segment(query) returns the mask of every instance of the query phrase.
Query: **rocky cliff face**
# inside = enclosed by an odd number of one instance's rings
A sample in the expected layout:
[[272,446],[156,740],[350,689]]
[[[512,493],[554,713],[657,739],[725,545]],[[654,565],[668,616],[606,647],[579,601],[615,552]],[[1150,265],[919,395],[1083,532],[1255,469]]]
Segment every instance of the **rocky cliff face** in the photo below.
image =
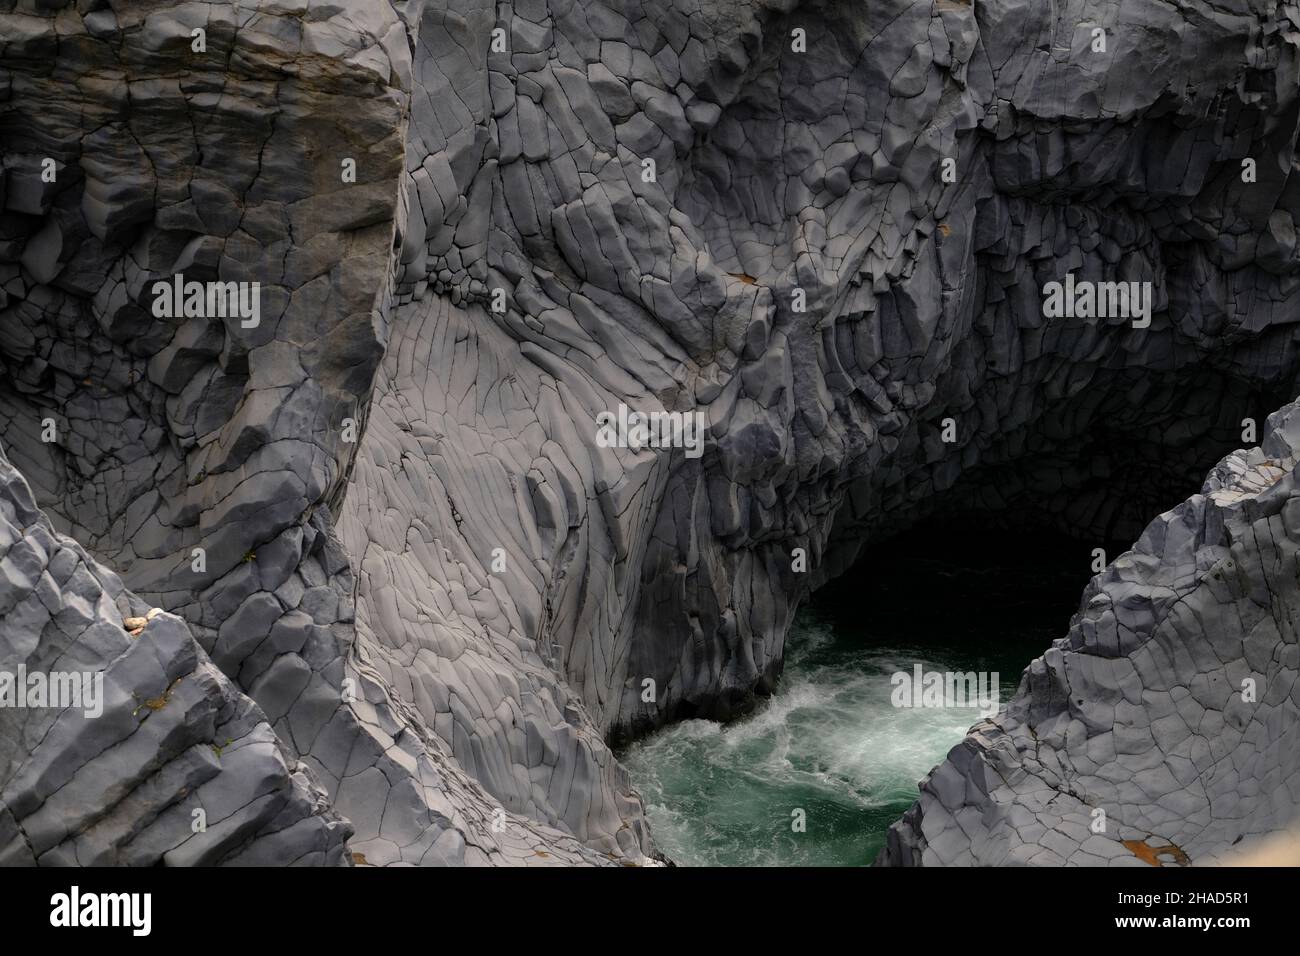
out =
[[1069,633],[1028,666],[1015,699],[993,719],[982,722],[921,782],[921,798],[893,829],[877,863],[892,865],[1178,865],[1229,862],[1293,823],[1300,774],[1300,693],[1296,609],[1300,604],[1300,488],[1300,405],[1290,404],[1271,417],[1262,446],[1227,455],[1210,474],[1199,494],[1151,522],[1132,550],[1119,557],[1087,587]]
[[[457,695],[437,697],[443,718],[463,717],[459,736],[436,718],[424,684],[391,673],[405,649],[378,644],[354,610],[361,551],[355,571],[335,529],[388,344],[398,314],[396,277],[407,213],[402,191],[405,164],[451,99],[434,85],[438,46],[455,45],[445,28],[421,44],[418,6],[273,4],[82,4],[5,10],[0,52],[7,69],[3,117],[5,234],[2,418],[6,446],[57,525],[122,572],[133,591],[185,618],[215,663],[262,707],[281,742],[302,760],[356,830],[351,851],[369,862],[570,862],[642,855],[640,808],[604,745],[554,673],[519,688],[525,712],[479,732],[472,720],[497,721],[505,709],[491,670],[448,675]],[[257,324],[201,314],[162,319],[155,310],[154,282],[184,280],[260,283]],[[446,173],[465,136],[428,146]],[[503,773],[473,757],[484,742]],[[438,223],[458,216],[452,192]],[[427,371],[445,377],[452,354]],[[465,116],[441,117],[449,131]]]
[[[0,453],[0,669],[6,677],[0,710],[0,865],[313,865],[351,863],[343,843],[350,833],[308,771],[278,739],[265,714],[216,667],[178,617],[150,608],[124,588],[119,578],[52,526],[35,504],[27,483]],[[93,674],[97,678],[79,687],[77,699],[55,700],[54,675]],[[51,677],[46,686],[13,677],[25,673]]]
[[[933,513],[976,510],[1006,524],[1034,516],[1085,536],[1133,535],[1239,436],[1242,418],[1295,395],[1300,297],[1293,212],[1300,14],[1293,4],[910,3],[485,0],[199,3],[0,1],[0,140],[4,167],[0,246],[0,416],[6,450],[56,527],[120,574],[130,591],[178,616],[355,832],[349,850],[370,863],[647,862],[651,847],[638,800],[605,742],[691,714],[730,716],[775,683],[793,609],[814,588],[850,565],[864,543]],[[595,420],[619,409],[704,415],[704,450],[602,447]],[[1149,326],[1122,315],[1044,317],[1043,287],[1072,275],[1086,282],[1151,283]],[[259,283],[259,317],[159,316],[154,283],[187,280]]]

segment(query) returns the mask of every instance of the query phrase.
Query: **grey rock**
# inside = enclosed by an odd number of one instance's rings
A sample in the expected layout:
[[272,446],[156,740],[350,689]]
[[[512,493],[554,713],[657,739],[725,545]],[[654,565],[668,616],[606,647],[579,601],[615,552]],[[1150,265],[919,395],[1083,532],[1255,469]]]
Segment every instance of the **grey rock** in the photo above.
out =
[[[113,829],[81,846],[52,842],[43,860],[326,862],[343,851],[341,815],[357,828],[347,851],[372,864],[648,864],[654,853],[640,801],[608,745],[685,716],[734,717],[777,684],[793,612],[812,591],[850,567],[865,546],[931,516],[975,512],[1004,528],[1035,515],[1078,536],[1137,535],[1167,505],[1151,474],[1195,480],[1262,395],[1276,408],[1297,394],[1295,192],[1296,19],[1289,7],[986,3],[588,2],[291,4],[89,6],[1,1],[0,426],[8,455],[35,495],[0,568],[0,616],[14,655],[77,653],[103,670],[119,659],[103,589],[131,615],[167,609],[168,661],[122,660],[115,719],[134,685],[194,672],[183,700],[214,733],[234,720],[249,753],[205,782],[223,814],[205,851],[159,803],[214,769],[196,752],[131,804],[83,736],[55,734],[41,759],[63,776],[86,772],[80,806],[62,804],[33,777],[0,806],[0,858],[26,853],[14,836],[38,813],[45,847],[88,809],[122,808]],[[1076,777],[1117,803],[1122,824],[1212,859],[1244,820],[1263,834],[1292,807],[1284,669],[1296,663],[1272,569],[1291,559],[1289,411],[1254,452],[1223,459],[1212,492],[1159,521],[1090,588],[1070,636],[1027,669],[1016,723],[982,725],[890,839],[891,861],[1052,863],[1118,860],[1085,836],[1089,788],[1047,812],[1051,797]],[[1042,288],[1070,271],[1086,281],[1150,281],[1152,322],[1043,318]],[[181,273],[196,281],[259,282],[261,322],[154,315],[152,285]],[[595,417],[619,408],[703,415],[703,453],[598,444]],[[158,722],[129,750],[136,767],[204,745]],[[1023,812],[974,826],[1002,779],[1013,779]],[[1255,708],[1230,703],[1228,688],[1255,674],[1263,693]],[[1129,449],[1121,461],[1089,439],[1099,421]],[[1105,24],[1108,50],[1091,52],[1091,24]],[[193,53],[189,30],[203,25],[209,52]],[[259,788],[257,771],[272,764],[283,783]],[[74,538],[94,565],[61,558]],[[31,739],[17,736],[9,760],[27,760]],[[1048,742],[1028,761],[1030,726]]]

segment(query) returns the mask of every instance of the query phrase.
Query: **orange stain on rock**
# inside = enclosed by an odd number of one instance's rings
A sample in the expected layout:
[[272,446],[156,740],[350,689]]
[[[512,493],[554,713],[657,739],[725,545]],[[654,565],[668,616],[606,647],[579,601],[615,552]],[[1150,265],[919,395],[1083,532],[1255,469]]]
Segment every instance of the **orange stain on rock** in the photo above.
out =
[[1172,861],[1180,866],[1190,865],[1190,861],[1186,854],[1179,848],[1171,844],[1160,846],[1150,846],[1143,840],[1125,840],[1120,842],[1140,859],[1152,866],[1163,866],[1165,861],[1161,861],[1159,857],[1163,855],[1173,857]]

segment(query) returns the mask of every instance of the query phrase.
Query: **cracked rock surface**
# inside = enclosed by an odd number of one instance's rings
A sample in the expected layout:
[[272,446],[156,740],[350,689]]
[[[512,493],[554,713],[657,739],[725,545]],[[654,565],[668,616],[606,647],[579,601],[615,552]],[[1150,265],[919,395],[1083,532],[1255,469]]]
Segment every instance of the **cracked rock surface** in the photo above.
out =
[[[120,579],[69,538],[58,533],[36,506],[27,484],[0,451],[0,672],[101,673],[103,687],[96,714],[80,706],[0,708],[0,865],[335,865],[351,863],[344,846],[350,831],[306,769],[279,741],[265,714],[216,667],[180,618],[163,612],[144,619],[149,607],[124,587]],[[133,616],[146,620],[139,635],[129,636],[122,621]]]
[[1291,404],[1272,416],[1261,446],[1224,457],[1197,495],[1151,522],[1133,547],[1092,580],[1066,636],[1028,666],[1015,698],[994,717],[975,727],[922,782],[920,799],[892,829],[878,865],[1171,865],[1231,863],[1236,854],[1252,852],[1293,821],[1300,784],[1300,648],[1295,613],[1300,604],[1300,404]]
[[[866,542],[937,514],[977,511],[1010,526],[1030,513],[1084,537],[1134,536],[1239,438],[1242,418],[1274,410],[1296,395],[1300,275],[1295,236],[1299,9],[1291,2],[1175,3],[720,0],[236,0],[0,0],[0,441],[52,523],[201,645],[237,699],[251,699],[298,778],[350,824],[349,858],[372,864],[646,864],[654,856],[640,801],[607,744],[685,716],[731,717],[775,685],[793,612],[810,591],[850,566]],[[599,446],[594,419],[619,407],[704,415],[704,453]],[[1041,289],[1065,278],[1151,283],[1151,326],[1120,316],[1045,319]],[[156,315],[152,287],[175,278],[260,284],[260,319]],[[1249,817],[1260,833],[1295,805],[1269,776]],[[896,853],[922,862],[966,860],[954,835],[930,855],[900,829]],[[1293,733],[1294,709],[1277,704],[1268,733]],[[1167,800],[1155,771],[1133,785]],[[1169,715],[1140,697],[1150,726]],[[1229,828],[1192,847],[1210,854]]]

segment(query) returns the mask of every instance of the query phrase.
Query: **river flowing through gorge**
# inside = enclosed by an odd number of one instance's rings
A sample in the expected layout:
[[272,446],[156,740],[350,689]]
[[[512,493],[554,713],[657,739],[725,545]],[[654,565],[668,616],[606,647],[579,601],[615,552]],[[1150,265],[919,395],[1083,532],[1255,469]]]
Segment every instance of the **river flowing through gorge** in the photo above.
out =
[[[745,717],[729,723],[687,719],[628,747],[622,757],[646,803],[658,847],[678,865],[869,865],[883,845],[887,828],[916,800],[917,783],[980,718],[980,707],[895,707],[895,690],[920,667],[924,674],[974,672],[995,679],[1001,702],[1013,696],[1025,666],[1065,632],[1089,572],[1090,547],[1056,535],[959,534],[943,558],[925,557],[923,549],[899,539],[874,548],[850,573],[821,592],[799,613],[789,638],[785,667],[777,692]],[[794,829],[797,810],[804,811],[805,830]]]

